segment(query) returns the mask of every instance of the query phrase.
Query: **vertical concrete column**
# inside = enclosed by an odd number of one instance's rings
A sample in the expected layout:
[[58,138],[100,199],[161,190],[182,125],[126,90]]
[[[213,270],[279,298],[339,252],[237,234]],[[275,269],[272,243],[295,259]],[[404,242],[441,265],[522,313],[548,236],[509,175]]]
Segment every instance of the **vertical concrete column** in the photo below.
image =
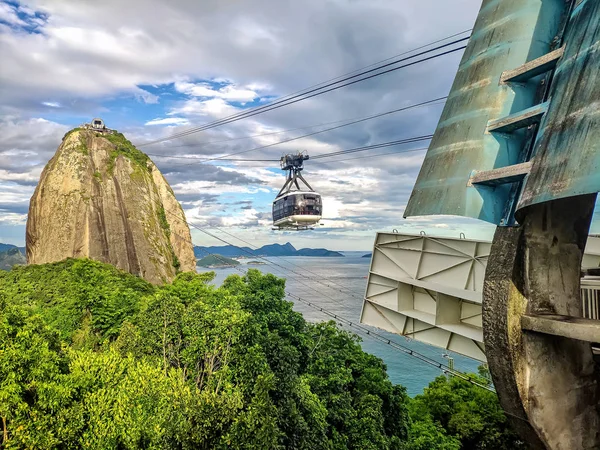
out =
[[521,330],[521,317],[525,314],[555,314],[581,317],[580,284],[580,267],[596,196],[592,194],[538,204],[522,210],[521,227],[497,229],[484,281],[483,312],[484,339],[490,371],[501,402],[516,430],[534,449],[565,450],[600,449],[600,374],[588,342]]

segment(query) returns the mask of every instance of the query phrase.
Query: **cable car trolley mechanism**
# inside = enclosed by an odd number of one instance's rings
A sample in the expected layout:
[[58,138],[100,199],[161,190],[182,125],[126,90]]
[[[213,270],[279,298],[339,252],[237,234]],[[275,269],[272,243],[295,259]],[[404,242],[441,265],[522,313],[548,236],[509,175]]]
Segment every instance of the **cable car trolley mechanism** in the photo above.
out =
[[305,179],[301,176],[304,161],[309,159],[309,155],[303,152],[299,152],[295,154],[288,154],[281,157],[281,169],[287,172],[286,181],[273,203],[273,230],[290,229],[301,230],[312,229],[320,221],[322,213],[322,203],[320,194],[314,191]]

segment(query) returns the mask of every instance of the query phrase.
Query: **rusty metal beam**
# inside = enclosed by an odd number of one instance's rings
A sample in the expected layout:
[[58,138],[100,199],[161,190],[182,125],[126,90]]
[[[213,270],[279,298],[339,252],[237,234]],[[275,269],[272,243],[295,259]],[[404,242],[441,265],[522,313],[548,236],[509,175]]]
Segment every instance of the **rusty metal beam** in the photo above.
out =
[[494,120],[490,120],[488,123],[487,131],[491,133],[509,133],[526,127],[535,123],[539,123],[541,119],[548,109],[549,102],[545,102],[510,115]]
[[532,162],[531,161],[523,163],[517,164],[485,171],[476,171],[471,177],[469,182],[472,184],[478,184],[492,186],[510,183],[522,180],[525,176],[531,170]]
[[500,83],[519,82],[524,82],[534,77],[549,71],[556,67],[557,63],[564,53],[564,47],[560,48],[540,57],[526,63],[514,69],[503,72],[500,79]]

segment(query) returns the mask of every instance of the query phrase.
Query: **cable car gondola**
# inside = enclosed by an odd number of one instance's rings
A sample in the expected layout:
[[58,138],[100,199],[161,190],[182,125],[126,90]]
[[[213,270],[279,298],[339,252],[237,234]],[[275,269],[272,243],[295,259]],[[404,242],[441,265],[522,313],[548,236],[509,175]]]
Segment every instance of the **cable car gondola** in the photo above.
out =
[[290,154],[286,155],[281,158],[281,169],[287,172],[286,181],[273,203],[273,230],[290,229],[300,230],[311,229],[320,221],[322,213],[322,203],[320,194],[314,191],[301,174],[303,167],[303,162],[310,157],[306,154],[299,152],[296,154]]

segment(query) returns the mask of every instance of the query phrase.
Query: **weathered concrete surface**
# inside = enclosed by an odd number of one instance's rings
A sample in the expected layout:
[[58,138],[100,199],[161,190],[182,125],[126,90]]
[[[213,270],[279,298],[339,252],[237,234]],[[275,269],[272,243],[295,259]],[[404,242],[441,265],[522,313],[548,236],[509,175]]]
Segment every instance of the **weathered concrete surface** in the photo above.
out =
[[524,314],[534,315],[545,314],[581,316],[581,304],[579,296],[580,267],[596,195],[587,195],[533,206],[524,211],[523,224],[520,228],[499,228],[496,233],[484,283],[483,308],[484,340],[491,373],[503,408],[510,414],[520,418],[511,418],[516,430],[535,448],[546,448],[552,450],[600,449],[600,374],[594,362],[591,345],[587,342],[522,330],[521,319]]
[[30,203],[26,234],[26,249],[28,264],[39,264],[57,261],[70,257],[87,257],[115,265],[121,269],[140,276],[153,283],[160,283],[173,280],[178,268],[182,271],[195,271],[195,260],[188,227],[182,210],[166,181],[148,157],[136,149],[121,135],[101,135],[89,130],[75,130],[66,135],[54,156],[45,167]]
[[539,314],[537,315],[523,315],[521,322],[522,329],[557,336],[567,337],[573,339],[594,343],[600,342],[600,321],[591,319],[569,316],[546,314]]
[[488,364],[500,402],[504,410],[509,414],[508,419],[520,436],[528,442],[533,450],[545,450],[546,448],[529,422],[521,398],[516,379],[521,379],[525,369],[524,359],[518,356],[524,353],[520,325],[520,316],[525,313],[527,301],[520,292],[518,286],[522,286],[522,268],[518,265],[516,256],[523,230],[517,227],[500,227],[496,230],[486,270],[483,294],[483,332]]
[[582,0],[576,2],[564,37],[565,51],[555,70],[549,94],[551,101],[546,117],[542,121],[535,146],[535,160],[518,204],[519,209],[538,203],[560,198],[566,198],[600,191],[600,4],[599,0]]
[[473,170],[486,171],[523,162],[521,155],[523,138],[515,135],[510,138],[486,133],[489,120],[499,119],[538,104],[536,83],[522,83],[509,85],[499,82],[502,74],[548,53],[558,30],[566,3],[562,0],[483,0],[470,40],[464,53],[449,95],[405,211],[403,217],[437,214],[445,214],[467,216],[498,224],[503,217],[511,189],[506,185],[493,187],[481,185],[467,186]]

